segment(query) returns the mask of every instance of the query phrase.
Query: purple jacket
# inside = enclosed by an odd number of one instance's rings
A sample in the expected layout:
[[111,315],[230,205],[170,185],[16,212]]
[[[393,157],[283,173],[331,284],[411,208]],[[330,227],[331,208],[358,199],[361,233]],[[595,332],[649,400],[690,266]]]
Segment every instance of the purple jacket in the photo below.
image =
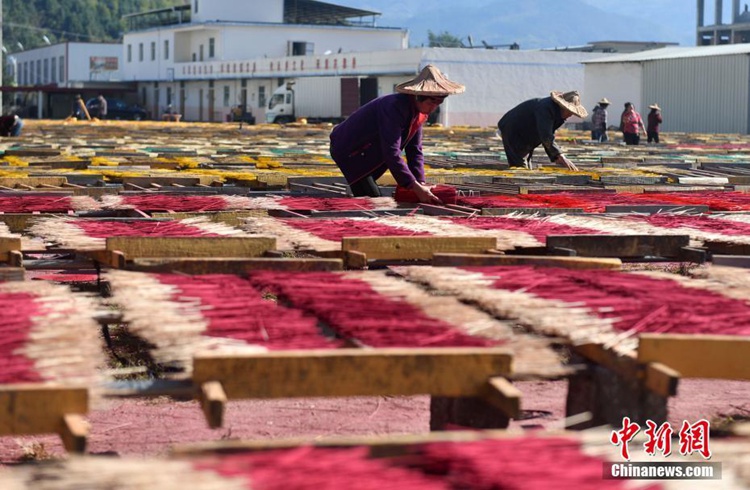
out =
[[[331,155],[349,183],[354,183],[370,175],[376,179],[389,169],[399,186],[408,187],[415,181],[424,182],[424,159],[422,149],[422,127],[418,129],[411,140],[407,141],[410,125],[418,114],[411,96],[404,94],[390,94],[373,100],[358,109],[345,120],[334,128],[330,136],[330,147]],[[401,158],[402,149],[405,153],[408,164]]]

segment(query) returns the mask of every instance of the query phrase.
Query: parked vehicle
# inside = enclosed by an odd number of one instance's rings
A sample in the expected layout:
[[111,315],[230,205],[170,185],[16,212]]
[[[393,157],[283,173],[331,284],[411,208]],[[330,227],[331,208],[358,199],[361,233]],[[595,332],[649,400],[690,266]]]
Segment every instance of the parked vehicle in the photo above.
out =
[[[143,108],[135,104],[129,104],[121,99],[111,98],[107,98],[107,113],[106,118],[116,120],[143,120],[148,119],[148,112]],[[92,98],[87,101],[86,104],[87,110],[93,115],[96,113],[92,110],[98,106],[98,98]]]
[[266,112],[266,123],[292,123],[298,118],[305,118],[311,122],[326,121],[337,122],[342,120],[341,99],[341,79],[336,77],[300,77],[277,88],[271,95]]

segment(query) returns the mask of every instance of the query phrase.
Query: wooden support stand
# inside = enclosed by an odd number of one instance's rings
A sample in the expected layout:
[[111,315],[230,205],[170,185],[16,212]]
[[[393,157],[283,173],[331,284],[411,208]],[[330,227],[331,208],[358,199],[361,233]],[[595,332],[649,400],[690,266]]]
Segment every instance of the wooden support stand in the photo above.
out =
[[437,400],[449,399],[482,401],[435,402],[435,426],[457,423],[477,407],[487,406],[488,420],[494,420],[492,426],[478,420],[476,427],[490,427],[507,426],[507,419],[518,415],[520,404],[520,392],[503,378],[511,374],[512,356],[507,350],[496,348],[447,348],[405,349],[348,349],[305,351],[288,351],[234,356],[218,353],[197,354],[193,363],[193,383],[197,388],[210,424],[220,423],[221,406],[224,399],[334,396],[431,395]]
[[689,246],[689,235],[630,235],[626,236],[612,235],[565,235],[561,236],[548,236],[546,242],[547,249],[563,249],[574,250],[577,256],[588,257],[604,257],[637,258],[651,257],[660,258],[677,258],[682,256],[682,248]]
[[85,451],[88,426],[81,416],[88,412],[88,390],[84,388],[72,388],[25,384],[21,385],[0,385],[0,435],[29,435],[55,433],[59,434],[67,450],[71,452],[81,452]]
[[678,371],[683,377],[700,378],[750,380],[750,338],[737,336],[669,334],[642,334],[639,341],[638,356],[638,361],[642,363],[660,363]]
[[508,255],[491,253],[485,254],[450,254],[438,253],[433,256],[432,265],[443,267],[480,266],[511,265],[528,265],[551,266],[577,270],[592,269],[604,269],[617,270],[621,269],[622,263],[620,259],[614,258],[558,257],[554,256]]
[[445,237],[423,236],[388,236],[384,237],[346,237],[342,239],[342,251],[356,251],[366,254],[368,259],[373,260],[431,260],[434,253],[482,253],[488,250],[497,248],[497,237]]
[[588,412],[592,415],[589,420],[572,426],[573,429],[583,429],[606,424],[619,427],[624,415],[641,424],[650,419],[658,423],[666,421],[667,413],[667,401],[670,396],[676,395],[680,373],[660,364],[654,363],[639,363],[633,355],[622,354],[598,344],[574,345],[574,353],[588,366],[586,370],[575,374],[570,378],[566,406],[566,416],[570,417]]
[[86,252],[84,253],[97,262],[113,268],[127,268],[130,262],[137,259],[182,258],[238,258],[261,257],[267,252],[276,248],[276,237],[268,237],[258,236],[256,237],[112,237],[106,239],[106,250]]

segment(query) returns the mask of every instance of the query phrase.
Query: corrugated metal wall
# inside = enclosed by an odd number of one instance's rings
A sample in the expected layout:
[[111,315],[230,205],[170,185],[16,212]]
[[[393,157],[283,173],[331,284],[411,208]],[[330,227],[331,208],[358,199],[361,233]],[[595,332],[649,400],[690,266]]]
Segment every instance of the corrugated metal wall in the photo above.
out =
[[662,109],[664,121],[662,129],[666,131],[718,133],[748,133],[750,112],[750,55],[735,55],[657,60],[644,62],[643,71],[643,102],[642,115],[644,119],[649,111],[647,106],[657,102]]

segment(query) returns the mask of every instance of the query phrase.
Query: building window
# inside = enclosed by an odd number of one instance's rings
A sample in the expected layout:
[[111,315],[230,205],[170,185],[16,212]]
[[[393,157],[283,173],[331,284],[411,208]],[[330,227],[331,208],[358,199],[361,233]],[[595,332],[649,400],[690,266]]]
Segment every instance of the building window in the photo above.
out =
[[199,61],[203,61],[204,59],[204,45],[201,44],[199,47]]
[[169,40],[164,40],[164,59],[167,60],[169,59]]
[[199,0],[194,0],[194,13],[198,13],[199,9]]
[[143,43],[139,43],[139,62],[143,62],[144,60],[144,45]]
[[224,107],[229,107],[230,105],[230,87],[225,85],[223,89],[223,103]]
[[215,56],[215,38],[209,38],[209,50],[208,54],[209,58],[214,58]]
[[266,99],[265,86],[259,86],[258,91],[258,107],[263,109],[266,105]]
[[288,46],[288,56],[299,56],[314,55],[314,43],[302,42],[289,41]]
[[50,64],[51,82],[56,84],[57,80],[56,78],[57,74],[57,59],[53,57],[53,58],[50,59]]
[[166,87],[166,103],[167,105],[171,105],[172,103],[172,87]]
[[196,60],[196,53],[192,53],[192,61],[195,62]]
[[41,60],[37,60],[36,63],[36,83],[41,85],[42,81],[42,65]]
[[24,85],[28,85],[30,84],[29,75],[29,71],[28,62],[24,62],[23,65],[23,73]]
[[44,84],[48,83],[49,79],[49,60],[44,58],[43,63],[43,76],[42,81]]
[[133,45],[129,44],[127,46],[127,62],[132,62],[132,46]]
[[58,79],[60,83],[65,81],[65,71],[64,60],[65,60],[64,56],[60,56],[59,59],[58,67],[59,71],[59,75]]
[[156,59],[156,42],[151,42],[151,61],[155,61]]

